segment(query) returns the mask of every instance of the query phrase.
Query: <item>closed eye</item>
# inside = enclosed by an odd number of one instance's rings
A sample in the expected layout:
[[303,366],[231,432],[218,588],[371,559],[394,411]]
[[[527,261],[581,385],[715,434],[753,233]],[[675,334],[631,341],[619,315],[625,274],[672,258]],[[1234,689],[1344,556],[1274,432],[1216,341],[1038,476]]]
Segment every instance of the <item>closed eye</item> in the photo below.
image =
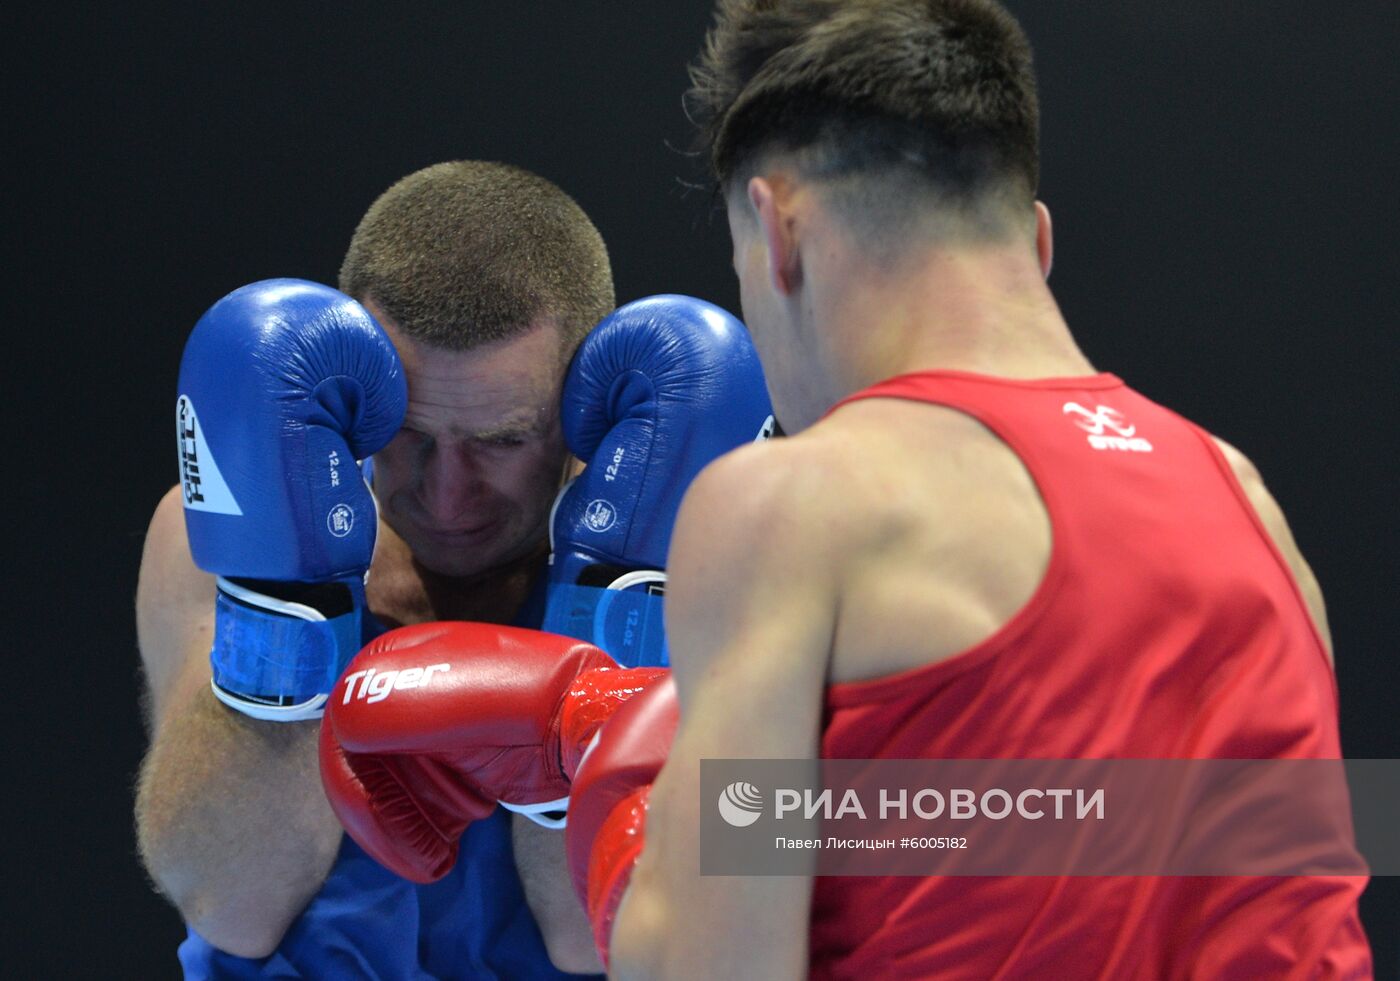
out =
[[525,445],[526,439],[522,436],[518,436],[502,435],[488,438],[481,441],[486,445],[495,448],[515,448]]

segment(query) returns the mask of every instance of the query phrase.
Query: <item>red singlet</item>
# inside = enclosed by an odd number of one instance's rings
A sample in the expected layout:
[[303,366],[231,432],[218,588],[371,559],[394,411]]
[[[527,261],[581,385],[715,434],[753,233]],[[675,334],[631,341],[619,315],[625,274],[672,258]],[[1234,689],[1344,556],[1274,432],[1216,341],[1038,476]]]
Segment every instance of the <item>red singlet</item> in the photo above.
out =
[[[927,372],[893,378],[849,398],[893,397],[950,406],[977,418],[1017,453],[1038,486],[1052,523],[1054,548],[1044,580],[1028,604],[992,638],[948,660],[880,679],[828,688],[822,754],[825,758],[1222,758],[1340,758],[1336,685],[1320,639],[1294,580],[1219,450],[1207,433],[1133,391],[1113,375],[1021,382],[955,372]],[[810,935],[812,975],[821,978],[1196,978],[1371,977],[1370,953],[1356,909],[1365,878],[971,877],[816,878]]]

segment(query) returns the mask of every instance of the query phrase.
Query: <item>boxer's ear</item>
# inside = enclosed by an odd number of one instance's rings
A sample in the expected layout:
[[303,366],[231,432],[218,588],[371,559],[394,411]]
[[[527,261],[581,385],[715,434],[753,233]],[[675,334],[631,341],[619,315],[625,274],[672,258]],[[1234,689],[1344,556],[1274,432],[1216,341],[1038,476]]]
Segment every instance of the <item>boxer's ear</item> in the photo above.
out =
[[1051,215],[1047,206],[1043,202],[1035,201],[1035,208],[1037,221],[1036,242],[1040,266],[1045,280],[1049,278],[1053,262],[1053,235]]
[[802,283],[802,271],[796,231],[796,214],[789,206],[791,188],[781,176],[751,178],[747,186],[747,192],[768,252],[770,280],[773,289],[784,297],[791,296]]

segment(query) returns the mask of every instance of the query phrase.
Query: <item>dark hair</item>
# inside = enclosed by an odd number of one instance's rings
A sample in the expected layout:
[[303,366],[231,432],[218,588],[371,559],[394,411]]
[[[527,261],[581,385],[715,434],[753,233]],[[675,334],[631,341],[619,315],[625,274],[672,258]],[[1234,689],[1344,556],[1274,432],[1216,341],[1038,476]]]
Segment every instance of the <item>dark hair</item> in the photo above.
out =
[[409,337],[444,348],[462,350],[520,334],[542,315],[554,318],[565,340],[563,356],[568,357],[587,332],[616,305],[608,254],[599,232],[578,205],[552,182],[518,167],[495,162],[461,161],[436,164],[401,179],[375,201],[356,228],[339,274],[339,289],[357,299],[370,299]]
[[722,189],[770,151],[796,154],[812,176],[843,177],[898,170],[934,187],[942,196],[967,201],[992,188],[1004,192],[1010,187],[1028,204],[1038,184],[1038,107],[1030,44],[1014,17],[994,0],[720,0],[715,21],[692,73],[686,108],[700,128],[701,146]]

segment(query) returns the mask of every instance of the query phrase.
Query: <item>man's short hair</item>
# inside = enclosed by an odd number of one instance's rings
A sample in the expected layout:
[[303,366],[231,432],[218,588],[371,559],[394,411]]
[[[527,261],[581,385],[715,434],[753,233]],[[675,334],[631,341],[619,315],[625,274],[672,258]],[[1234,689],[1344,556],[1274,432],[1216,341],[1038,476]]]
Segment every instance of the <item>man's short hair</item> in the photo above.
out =
[[935,193],[941,200],[968,204],[988,193],[1030,204],[1038,184],[1038,105],[1030,44],[1014,17],[994,0],[722,0],[698,62],[692,67],[687,109],[700,127],[701,146],[722,189],[748,177],[763,158],[775,152],[792,158],[808,176],[833,179],[896,174]]
[[464,350],[521,334],[542,316],[552,319],[561,331],[567,358],[582,337],[616,305],[608,253],[600,234],[576,202],[550,181],[521,168],[497,162],[457,161],[430,166],[398,181],[375,201],[356,228],[339,274],[339,289],[357,299],[372,301],[400,330],[413,339],[450,350]]

